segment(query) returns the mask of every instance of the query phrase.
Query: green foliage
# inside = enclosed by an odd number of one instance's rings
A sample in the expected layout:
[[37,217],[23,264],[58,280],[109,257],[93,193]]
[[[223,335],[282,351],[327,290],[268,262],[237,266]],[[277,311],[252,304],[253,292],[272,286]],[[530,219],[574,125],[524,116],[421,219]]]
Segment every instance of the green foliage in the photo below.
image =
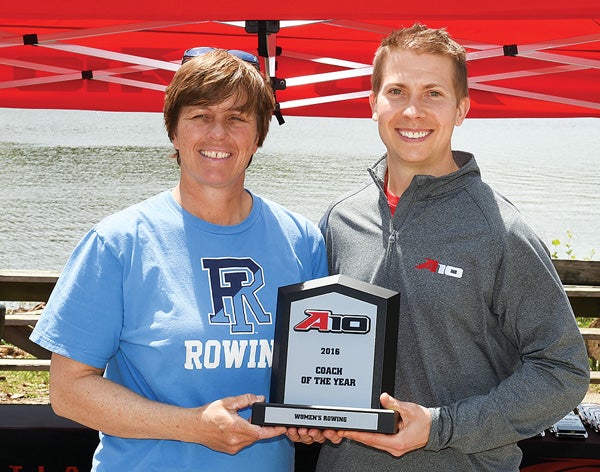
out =
[[577,317],[577,323],[579,328],[585,328],[589,327],[592,322],[596,320],[596,318],[594,317]]
[[[559,259],[559,250],[564,248],[565,259],[573,260],[577,260],[573,247],[573,243],[574,235],[571,230],[566,230],[566,240],[562,241],[558,239],[553,239],[551,242],[554,247],[554,251],[550,254],[553,259]],[[591,260],[595,254],[595,249],[591,249],[589,256],[585,257],[580,260]]]

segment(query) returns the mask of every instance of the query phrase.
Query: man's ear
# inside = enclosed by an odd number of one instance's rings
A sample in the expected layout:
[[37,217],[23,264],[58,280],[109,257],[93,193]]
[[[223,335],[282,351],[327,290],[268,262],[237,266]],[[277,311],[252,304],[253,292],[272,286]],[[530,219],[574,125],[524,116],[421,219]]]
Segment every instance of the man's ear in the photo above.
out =
[[463,97],[459,102],[457,109],[457,114],[455,124],[455,126],[460,126],[463,122],[470,108],[470,101],[469,97]]
[[369,101],[372,112],[372,117],[373,121],[377,121],[376,101],[376,96],[374,92],[371,92],[369,96]]

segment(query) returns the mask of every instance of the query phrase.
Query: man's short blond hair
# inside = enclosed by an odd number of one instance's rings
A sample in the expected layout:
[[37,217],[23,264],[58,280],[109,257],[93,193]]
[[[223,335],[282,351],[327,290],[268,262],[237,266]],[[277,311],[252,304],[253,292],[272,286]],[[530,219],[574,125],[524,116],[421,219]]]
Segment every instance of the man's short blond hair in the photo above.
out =
[[463,47],[453,40],[444,28],[438,29],[429,28],[416,22],[413,26],[396,30],[383,39],[375,54],[373,65],[372,82],[372,90],[376,95],[381,91],[384,69],[391,52],[401,50],[421,54],[432,54],[448,57],[453,61],[455,72],[455,89],[459,100],[469,96],[468,87],[466,57],[466,53]]

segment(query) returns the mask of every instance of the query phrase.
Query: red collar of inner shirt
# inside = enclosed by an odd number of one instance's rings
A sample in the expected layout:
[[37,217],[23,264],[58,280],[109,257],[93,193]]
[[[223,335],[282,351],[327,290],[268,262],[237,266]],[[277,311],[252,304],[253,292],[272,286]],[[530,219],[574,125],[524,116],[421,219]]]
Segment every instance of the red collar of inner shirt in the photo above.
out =
[[392,216],[394,215],[397,205],[400,199],[400,197],[394,194],[389,190],[388,185],[388,176],[387,171],[385,176],[384,183],[384,190],[388,203]]

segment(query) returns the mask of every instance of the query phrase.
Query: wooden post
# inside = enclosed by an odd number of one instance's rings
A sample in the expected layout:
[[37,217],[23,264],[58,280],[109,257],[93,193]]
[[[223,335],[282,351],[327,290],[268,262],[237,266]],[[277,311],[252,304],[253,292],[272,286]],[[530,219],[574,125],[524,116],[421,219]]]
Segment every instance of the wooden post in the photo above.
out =
[[6,309],[5,305],[1,304],[0,305],[0,340],[2,340],[3,339],[5,322],[6,310]]

